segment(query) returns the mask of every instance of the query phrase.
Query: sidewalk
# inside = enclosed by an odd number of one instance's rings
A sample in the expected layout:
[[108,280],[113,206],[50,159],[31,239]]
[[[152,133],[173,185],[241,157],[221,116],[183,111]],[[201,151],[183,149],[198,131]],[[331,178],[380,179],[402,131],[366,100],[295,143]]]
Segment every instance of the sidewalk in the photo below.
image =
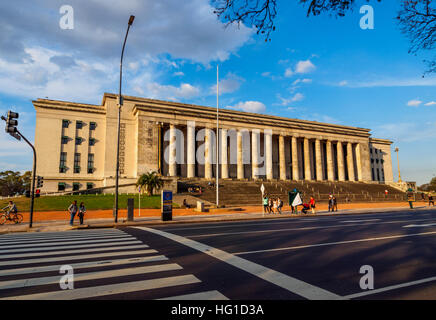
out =
[[[341,205],[339,211],[333,213],[328,211],[327,205],[319,204],[315,215],[311,214],[290,214],[290,206],[285,206],[282,214],[263,214],[261,206],[234,208],[226,208],[214,209],[206,213],[200,213],[196,212],[192,209],[173,209],[173,221],[161,221],[160,209],[141,209],[141,216],[139,216],[139,210],[134,210],[134,222],[128,222],[126,216],[127,210],[124,209],[119,211],[118,223],[114,223],[114,219],[112,214],[112,210],[102,210],[90,211],[86,213],[85,218],[84,225],[79,226],[77,216],[73,227],[69,226],[69,215],[66,211],[58,212],[38,212],[34,213],[33,225],[32,229],[28,227],[29,213],[23,213],[24,219],[23,223],[16,225],[11,223],[0,226],[0,234],[15,232],[47,232],[62,231],[74,229],[103,228],[110,228],[122,226],[141,225],[156,225],[186,223],[233,221],[261,219],[274,219],[294,217],[306,217],[362,214],[381,213],[391,211],[401,212],[408,211],[412,211],[407,202],[395,202],[393,203],[350,203]],[[433,209],[436,207],[427,207],[427,202],[414,202],[414,211],[421,211],[427,209]]]

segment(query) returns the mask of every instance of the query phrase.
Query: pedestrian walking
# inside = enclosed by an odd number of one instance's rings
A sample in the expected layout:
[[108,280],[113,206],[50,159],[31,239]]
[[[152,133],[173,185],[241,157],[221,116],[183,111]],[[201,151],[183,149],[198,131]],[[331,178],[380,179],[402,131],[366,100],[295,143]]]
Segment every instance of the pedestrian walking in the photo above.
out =
[[311,208],[312,214],[313,214],[317,213],[315,211],[315,200],[313,196],[310,197],[310,201],[309,203]]
[[269,200],[267,195],[265,195],[263,199],[263,206],[264,212],[267,212],[268,214],[268,202]]
[[273,202],[273,213],[278,213],[278,201],[276,198]]
[[279,198],[277,199],[278,203],[278,208],[277,206],[278,210],[278,213],[281,214],[282,214],[283,201]]
[[329,196],[328,203],[328,212],[330,212],[333,208],[333,195],[330,194]]
[[273,199],[271,198],[269,198],[268,203],[268,213],[273,213]]
[[337,212],[338,208],[337,210],[337,200],[335,196],[334,195],[332,199],[333,205],[332,210],[333,208],[332,212],[334,212],[336,208],[336,212]]
[[68,206],[68,210],[70,213],[70,225],[72,226],[74,223],[74,218],[76,214],[78,209],[77,206],[77,202],[75,199],[69,207]]
[[81,202],[79,208],[78,216],[80,220],[80,225],[84,224],[83,223],[84,215],[86,211],[86,210],[85,206],[83,202]]
[[434,206],[434,202],[433,197],[430,193],[428,197],[429,203],[429,207],[431,203],[433,207]]

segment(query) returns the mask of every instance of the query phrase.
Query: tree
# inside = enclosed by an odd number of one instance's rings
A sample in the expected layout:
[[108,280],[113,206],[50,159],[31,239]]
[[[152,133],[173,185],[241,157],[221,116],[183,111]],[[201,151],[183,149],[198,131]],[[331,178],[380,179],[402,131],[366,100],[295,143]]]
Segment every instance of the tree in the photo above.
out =
[[152,195],[154,190],[159,189],[163,186],[163,181],[159,175],[154,171],[151,172],[143,174],[139,177],[137,182],[136,185],[141,187],[145,189],[148,195]]
[[419,187],[419,190],[426,191],[435,191],[436,193],[436,177],[433,177],[429,183],[424,184]]
[[[396,17],[402,33],[409,37],[411,42],[409,53],[415,54],[421,50],[431,50],[434,48],[436,33],[436,7],[431,0],[401,0],[401,8]],[[242,23],[253,26],[257,29],[257,34],[261,34],[265,35],[265,41],[271,40],[270,36],[271,32],[275,30],[274,20],[277,14],[277,0],[213,0],[212,2],[215,7],[215,13],[228,24],[237,23],[238,25]],[[337,17],[344,17],[346,13],[354,8],[356,0],[297,0],[303,5],[308,5],[307,16],[316,16],[324,13],[328,13]],[[436,73],[436,56],[432,61],[425,60],[428,66],[428,70],[424,73]],[[383,0],[366,0],[366,2],[380,2]]]
[[12,196],[18,193],[22,194],[22,193],[30,188],[30,172],[27,172],[21,176],[20,172],[16,172],[8,170],[6,171],[0,172],[0,196]]

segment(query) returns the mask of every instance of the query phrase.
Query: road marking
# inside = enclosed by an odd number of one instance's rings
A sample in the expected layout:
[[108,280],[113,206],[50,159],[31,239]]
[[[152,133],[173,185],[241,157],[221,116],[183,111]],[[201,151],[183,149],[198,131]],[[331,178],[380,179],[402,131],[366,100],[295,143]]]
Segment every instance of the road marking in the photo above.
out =
[[0,235],[0,240],[4,240],[9,241],[16,240],[39,239],[52,239],[70,237],[70,238],[79,237],[83,237],[104,236],[108,236],[115,235],[113,236],[127,235],[129,235],[124,232],[121,231],[117,232],[105,232],[83,233],[60,233],[49,235],[41,234],[37,234],[33,233],[24,235],[18,235],[16,234],[12,236],[4,235]]
[[[170,264],[167,264],[126,268],[122,269],[101,271],[84,273],[74,273],[74,282],[81,281],[90,280],[111,278],[124,276],[137,275],[167,271],[179,270],[183,269],[180,265],[174,263]],[[59,283],[62,275],[55,275],[57,276],[24,279],[4,281],[0,281],[0,290],[44,285],[55,284]]]
[[61,255],[77,253],[99,252],[108,251],[124,250],[137,249],[142,249],[147,248],[150,246],[143,244],[139,245],[119,246],[104,248],[82,249],[65,251],[65,250],[60,251],[48,252],[29,253],[19,254],[14,254],[4,255],[0,256],[0,259],[12,259],[30,257],[50,256],[55,255]]
[[184,237],[169,233],[163,231],[145,227],[133,227],[135,228],[157,234],[197,250],[254,275],[300,296],[310,299],[338,299],[340,296],[318,287],[312,285],[274,270],[252,262],[224,251],[201,243]]
[[129,238],[133,238],[132,236],[124,235],[119,235],[117,236],[104,236],[82,237],[60,238],[54,239],[50,239],[20,240],[16,240],[0,241],[0,245],[8,246],[11,245],[21,244],[26,243],[24,244],[39,243],[58,242],[61,240],[79,241],[84,240],[89,240],[110,239],[118,239]]
[[43,263],[64,261],[69,262],[73,260],[81,260],[95,258],[111,257],[120,256],[136,255],[143,254],[157,253],[157,251],[153,249],[148,250],[126,251],[117,252],[101,253],[86,255],[82,255],[64,256],[49,258],[38,259],[16,260],[0,261],[0,266],[10,266],[17,265]]
[[345,244],[361,242],[372,241],[388,240],[389,239],[402,238],[416,236],[428,235],[432,235],[436,234],[436,232],[428,232],[424,233],[419,233],[403,235],[397,235],[381,237],[371,238],[360,239],[344,241],[334,242],[321,243],[308,245],[304,245],[291,247],[278,248],[259,250],[242,252],[232,253],[238,255],[242,255],[255,253],[268,252],[278,251],[291,250],[308,248],[315,247],[327,246],[332,245]]
[[355,219],[357,220],[350,220],[338,221],[341,223],[348,223],[363,222],[379,221],[382,219],[373,219],[359,220]]
[[[73,245],[65,246],[43,247],[38,247],[14,249],[0,250],[0,258],[2,258],[1,254],[10,253],[26,252],[43,251],[45,252],[58,250],[77,249],[79,246],[82,250],[83,248],[96,247],[105,247],[117,245],[121,245],[120,244],[119,242],[108,242],[106,243],[88,244],[84,244],[82,243]],[[130,239],[130,241],[123,242],[122,245],[125,245],[142,244],[142,242],[138,240]]]
[[436,223],[432,223],[430,224],[424,224],[418,225],[420,224],[414,224],[403,226],[403,228],[419,227],[425,227],[436,226]]
[[[275,229],[265,230],[251,231],[229,232],[211,234],[189,235],[184,236],[192,238],[201,237],[223,236],[228,235],[237,235],[255,233],[268,233],[292,231],[300,231],[321,229],[342,228],[358,226],[360,227],[365,226],[371,225],[374,223],[366,223],[362,224],[349,224],[341,225],[319,226],[295,228]],[[389,221],[387,222],[380,222],[376,224],[389,224],[409,222],[410,221]],[[414,220],[417,221],[425,221],[430,219],[422,219],[420,220]]]
[[201,282],[199,279],[192,275],[184,275],[182,276],[178,276],[170,277],[139,281],[127,282],[116,284],[107,285],[83,288],[79,288],[71,290],[59,290],[51,292],[24,295],[7,297],[0,298],[2,300],[67,300],[91,298],[95,297],[139,291],[169,287],[197,283]]
[[164,298],[160,299],[156,299],[159,300],[229,300],[229,299],[218,291],[214,290],[210,291],[196,293],[169,297]]
[[345,296],[342,298],[348,299],[352,299],[369,295],[371,295],[379,293],[398,289],[411,286],[436,281],[436,277],[431,277],[429,278],[423,279],[404,283],[402,284],[394,285],[378,289],[375,289],[362,292]]
[[[152,262],[168,260],[168,258],[162,255],[155,256],[150,256],[134,258],[123,259],[107,260],[87,262],[72,264],[68,264],[75,270],[86,268],[106,267],[107,266],[118,266],[128,264],[134,264],[148,262]],[[58,265],[48,265],[50,266],[34,267],[12,269],[0,270],[0,276],[6,276],[27,274],[36,273],[56,271],[59,272],[60,266]]]
[[135,240],[137,239],[133,237],[123,237],[125,238],[107,239],[86,240],[64,241],[50,241],[49,243],[43,242],[45,243],[31,243],[16,245],[6,245],[4,246],[10,249],[38,247],[51,246],[65,245],[74,244],[78,244],[82,246],[82,244],[93,243],[102,243],[113,242],[120,243],[120,242],[124,243]]

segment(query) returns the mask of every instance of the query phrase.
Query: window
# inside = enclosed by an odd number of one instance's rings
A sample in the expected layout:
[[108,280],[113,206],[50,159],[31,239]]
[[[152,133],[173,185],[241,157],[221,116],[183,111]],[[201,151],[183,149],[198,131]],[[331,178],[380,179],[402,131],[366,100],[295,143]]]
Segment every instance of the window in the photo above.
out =
[[66,184],[63,182],[59,182],[58,185],[58,191],[65,191],[66,187]]
[[83,139],[84,138],[78,137],[75,139],[75,144],[78,145],[80,145],[82,143]]
[[88,190],[93,188],[93,183],[89,182],[87,184],[87,188]]
[[88,154],[88,173],[91,174],[93,173],[94,169],[94,154],[90,154],[92,153]]
[[90,146],[94,146],[96,141],[96,139],[94,138],[90,138],[89,140],[89,144]]
[[90,130],[95,130],[96,126],[96,122],[90,122]]
[[65,173],[66,171],[66,161],[67,153],[65,152],[61,152],[60,158],[60,162],[59,171],[61,173]]
[[80,183],[76,182],[74,182],[73,185],[73,191],[78,191],[80,188]]
[[80,173],[80,153],[75,153],[74,158],[74,173]]
[[83,125],[83,122],[79,120],[80,121],[76,121],[76,129],[82,129]]
[[69,126],[69,120],[64,120],[66,119],[62,120],[62,127],[64,128],[68,128]]
[[67,136],[62,136],[61,139],[61,143],[63,144],[67,144],[69,140],[69,137]]

